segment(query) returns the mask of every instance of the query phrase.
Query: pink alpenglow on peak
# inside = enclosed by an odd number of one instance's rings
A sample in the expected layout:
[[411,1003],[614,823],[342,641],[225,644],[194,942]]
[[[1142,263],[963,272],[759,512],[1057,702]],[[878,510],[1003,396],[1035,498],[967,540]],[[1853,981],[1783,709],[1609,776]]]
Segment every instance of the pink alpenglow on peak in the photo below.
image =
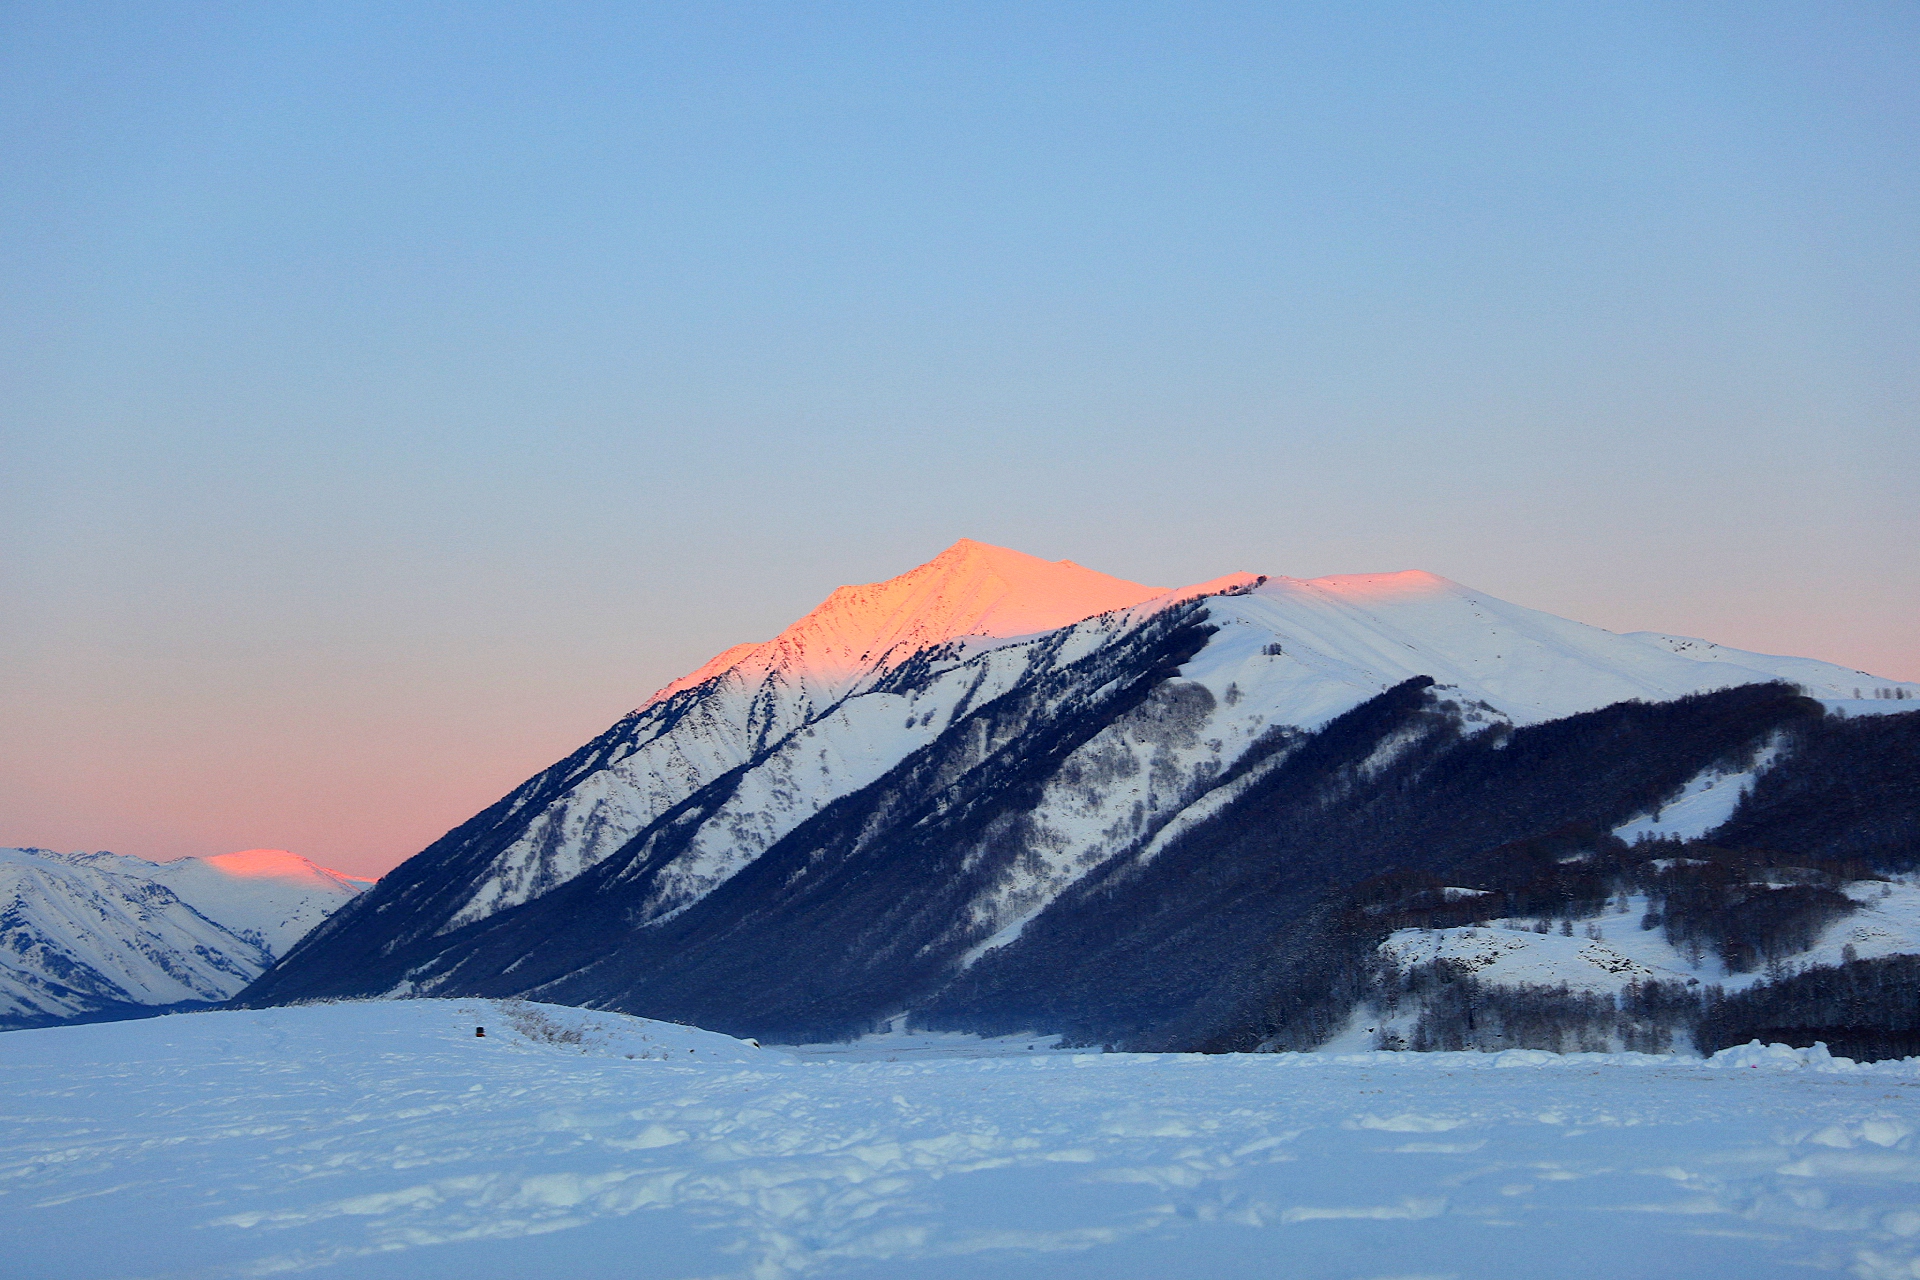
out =
[[90,1016],[120,1006],[165,1006],[215,1002],[233,997],[318,924],[372,884],[334,871],[287,851],[258,849],[162,862],[112,853],[0,848],[0,905],[8,905],[0,932],[8,962],[0,967],[0,1030]]
[[885,582],[839,587],[820,605],[769,642],[735,646],[657,692],[643,707],[733,670],[754,678],[771,671],[828,685],[894,665],[926,647],[964,636],[1014,637],[1053,630],[1104,613],[1131,607],[1165,594],[1163,588],[1142,585],[1091,570],[1067,560],[1048,561],[1020,552],[962,538],[929,562]]
[[223,854],[206,856],[196,860],[228,876],[251,879],[279,879],[291,882],[312,884],[343,883],[363,886],[373,882],[369,879],[351,876],[319,865],[304,857],[285,850],[269,849],[253,849]]
[[1404,599],[1409,597],[1465,591],[1460,585],[1445,577],[1421,570],[1407,570],[1397,572],[1336,575],[1307,580],[1284,578],[1278,580],[1352,598]]
[[230,928],[238,926],[255,932],[277,957],[335,908],[372,885],[372,881],[320,866],[305,857],[283,850],[255,849],[224,854],[183,858],[155,866],[150,875],[204,914]]

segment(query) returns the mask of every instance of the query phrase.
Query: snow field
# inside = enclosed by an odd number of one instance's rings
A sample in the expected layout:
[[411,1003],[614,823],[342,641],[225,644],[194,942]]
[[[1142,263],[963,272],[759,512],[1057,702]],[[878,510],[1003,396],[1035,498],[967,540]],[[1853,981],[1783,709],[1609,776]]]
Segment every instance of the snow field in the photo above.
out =
[[417,1000],[206,1014],[8,1034],[0,1039],[0,1227],[17,1280],[245,1276],[313,1272],[365,1277],[696,1276],[1022,1277],[1803,1276],[1809,1267],[1869,1278],[1920,1276],[1920,1061],[1854,1067],[1815,1051],[1734,1050],[1708,1063],[1630,1055],[1106,1055],[1026,1048],[1029,1038],[875,1037],[856,1046],[779,1051],[672,1024],[513,1002]]

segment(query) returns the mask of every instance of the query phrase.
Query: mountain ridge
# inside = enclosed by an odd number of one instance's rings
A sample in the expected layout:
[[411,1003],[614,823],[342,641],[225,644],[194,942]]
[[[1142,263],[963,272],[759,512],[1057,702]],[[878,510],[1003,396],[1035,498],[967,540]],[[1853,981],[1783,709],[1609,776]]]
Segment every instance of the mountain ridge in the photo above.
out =
[[[980,965],[997,972],[1037,949],[1087,892],[1142,892],[1165,877],[1136,872],[1209,831],[1259,829],[1249,810],[1297,803],[1278,792],[1364,798],[1381,786],[1432,786],[1406,759],[1494,760],[1484,746],[1541,725],[1658,723],[1658,716],[1590,719],[1604,707],[1672,704],[1767,686],[1778,716],[1825,713],[1804,691],[1843,706],[1861,674],[1826,664],[1624,636],[1506,602],[1425,571],[1299,579],[1238,574],[1168,592],[999,549],[964,543],[888,582],[846,589],[747,657],[649,703],[393,872],[374,892],[315,931],[243,996],[261,1002],[328,994],[524,994],[682,1016],[743,1033],[802,1034],[810,1016],[835,1033],[925,1004]],[[1747,769],[1782,768],[1740,724],[1707,708],[1705,737],[1655,770],[1611,774],[1625,790],[1574,815],[1629,824],[1728,759]],[[1362,744],[1327,777],[1298,770],[1347,716],[1407,689],[1421,690],[1401,727]],[[832,937],[856,954],[819,954],[793,974],[776,957],[803,955]],[[1253,876],[1254,892],[1303,893],[1302,882]],[[1048,631],[1022,628],[1099,605],[1114,605]],[[1568,761],[1606,749],[1600,738],[1560,748]],[[1508,840],[1528,835],[1523,822],[1487,825]],[[1062,580],[1079,593],[1051,604],[1043,597]],[[1025,969],[1010,991],[1046,980]]]
[[159,863],[106,852],[65,853],[36,849],[0,849],[0,1027],[19,1027],[217,1003],[238,993],[332,911],[372,884],[280,850],[253,850]]

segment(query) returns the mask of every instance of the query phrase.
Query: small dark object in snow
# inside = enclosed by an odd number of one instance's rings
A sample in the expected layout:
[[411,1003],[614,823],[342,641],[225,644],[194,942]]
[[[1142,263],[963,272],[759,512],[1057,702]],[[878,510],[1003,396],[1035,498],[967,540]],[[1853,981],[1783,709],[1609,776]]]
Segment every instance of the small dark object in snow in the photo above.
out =
[[483,1026],[476,1026],[475,1031],[476,1038],[485,1038],[485,1030]]

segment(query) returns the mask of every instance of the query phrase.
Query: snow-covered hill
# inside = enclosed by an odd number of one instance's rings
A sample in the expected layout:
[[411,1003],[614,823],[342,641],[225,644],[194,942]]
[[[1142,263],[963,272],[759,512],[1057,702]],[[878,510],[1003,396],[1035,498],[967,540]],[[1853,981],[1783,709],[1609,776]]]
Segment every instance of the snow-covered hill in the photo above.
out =
[[769,1050],[688,1026],[549,1006],[461,999],[355,1003],[179,1016],[10,1034],[0,1058],[0,1222],[9,1280],[120,1280],[284,1274],[376,1280],[515,1280],[535,1276],[888,1280],[1347,1277],[1620,1280],[1624,1277],[1911,1277],[1920,1266],[1918,1060],[1854,1066],[1817,1051],[1739,1047],[1707,1060],[1622,1054],[1102,1055],[973,1042],[870,1056]]
[[372,883],[335,873],[287,851],[257,850],[159,864],[109,853],[65,854],[36,849],[0,849],[0,1029],[223,1000],[241,990],[318,922]]
[[[1306,580],[1235,574],[1172,592],[965,541],[896,580],[839,591],[772,642],[728,650],[390,875],[363,905],[315,932],[248,1000],[307,995],[517,990],[584,1000],[627,999],[599,982],[625,963],[663,982],[654,949],[686,964],[694,933],[713,941],[712,966],[686,980],[706,985],[761,944],[718,941],[784,899],[832,915],[852,899],[819,886],[891,886],[835,929],[872,933],[861,945],[947,979],[1003,952],[1082,884],[1123,881],[1302,762],[1331,726],[1412,683],[1432,686],[1397,729],[1351,762],[1361,784],[1423,747],[1443,720],[1454,734],[1545,725],[1628,700],[1656,703],[1783,679],[1822,699],[1850,699],[1862,688],[1920,692],[1838,667],[1655,636],[1619,635],[1507,603],[1419,571]],[[1730,752],[1755,763],[1761,743],[1700,740],[1688,776],[1719,767]],[[904,842],[920,841],[917,863],[851,868]],[[617,902],[585,955],[582,919]],[[1648,778],[1646,800],[1658,802],[1687,781]],[[929,879],[935,852],[956,866]],[[1641,810],[1629,805],[1606,821],[1626,824]],[[1331,775],[1312,785],[1354,790]]]

